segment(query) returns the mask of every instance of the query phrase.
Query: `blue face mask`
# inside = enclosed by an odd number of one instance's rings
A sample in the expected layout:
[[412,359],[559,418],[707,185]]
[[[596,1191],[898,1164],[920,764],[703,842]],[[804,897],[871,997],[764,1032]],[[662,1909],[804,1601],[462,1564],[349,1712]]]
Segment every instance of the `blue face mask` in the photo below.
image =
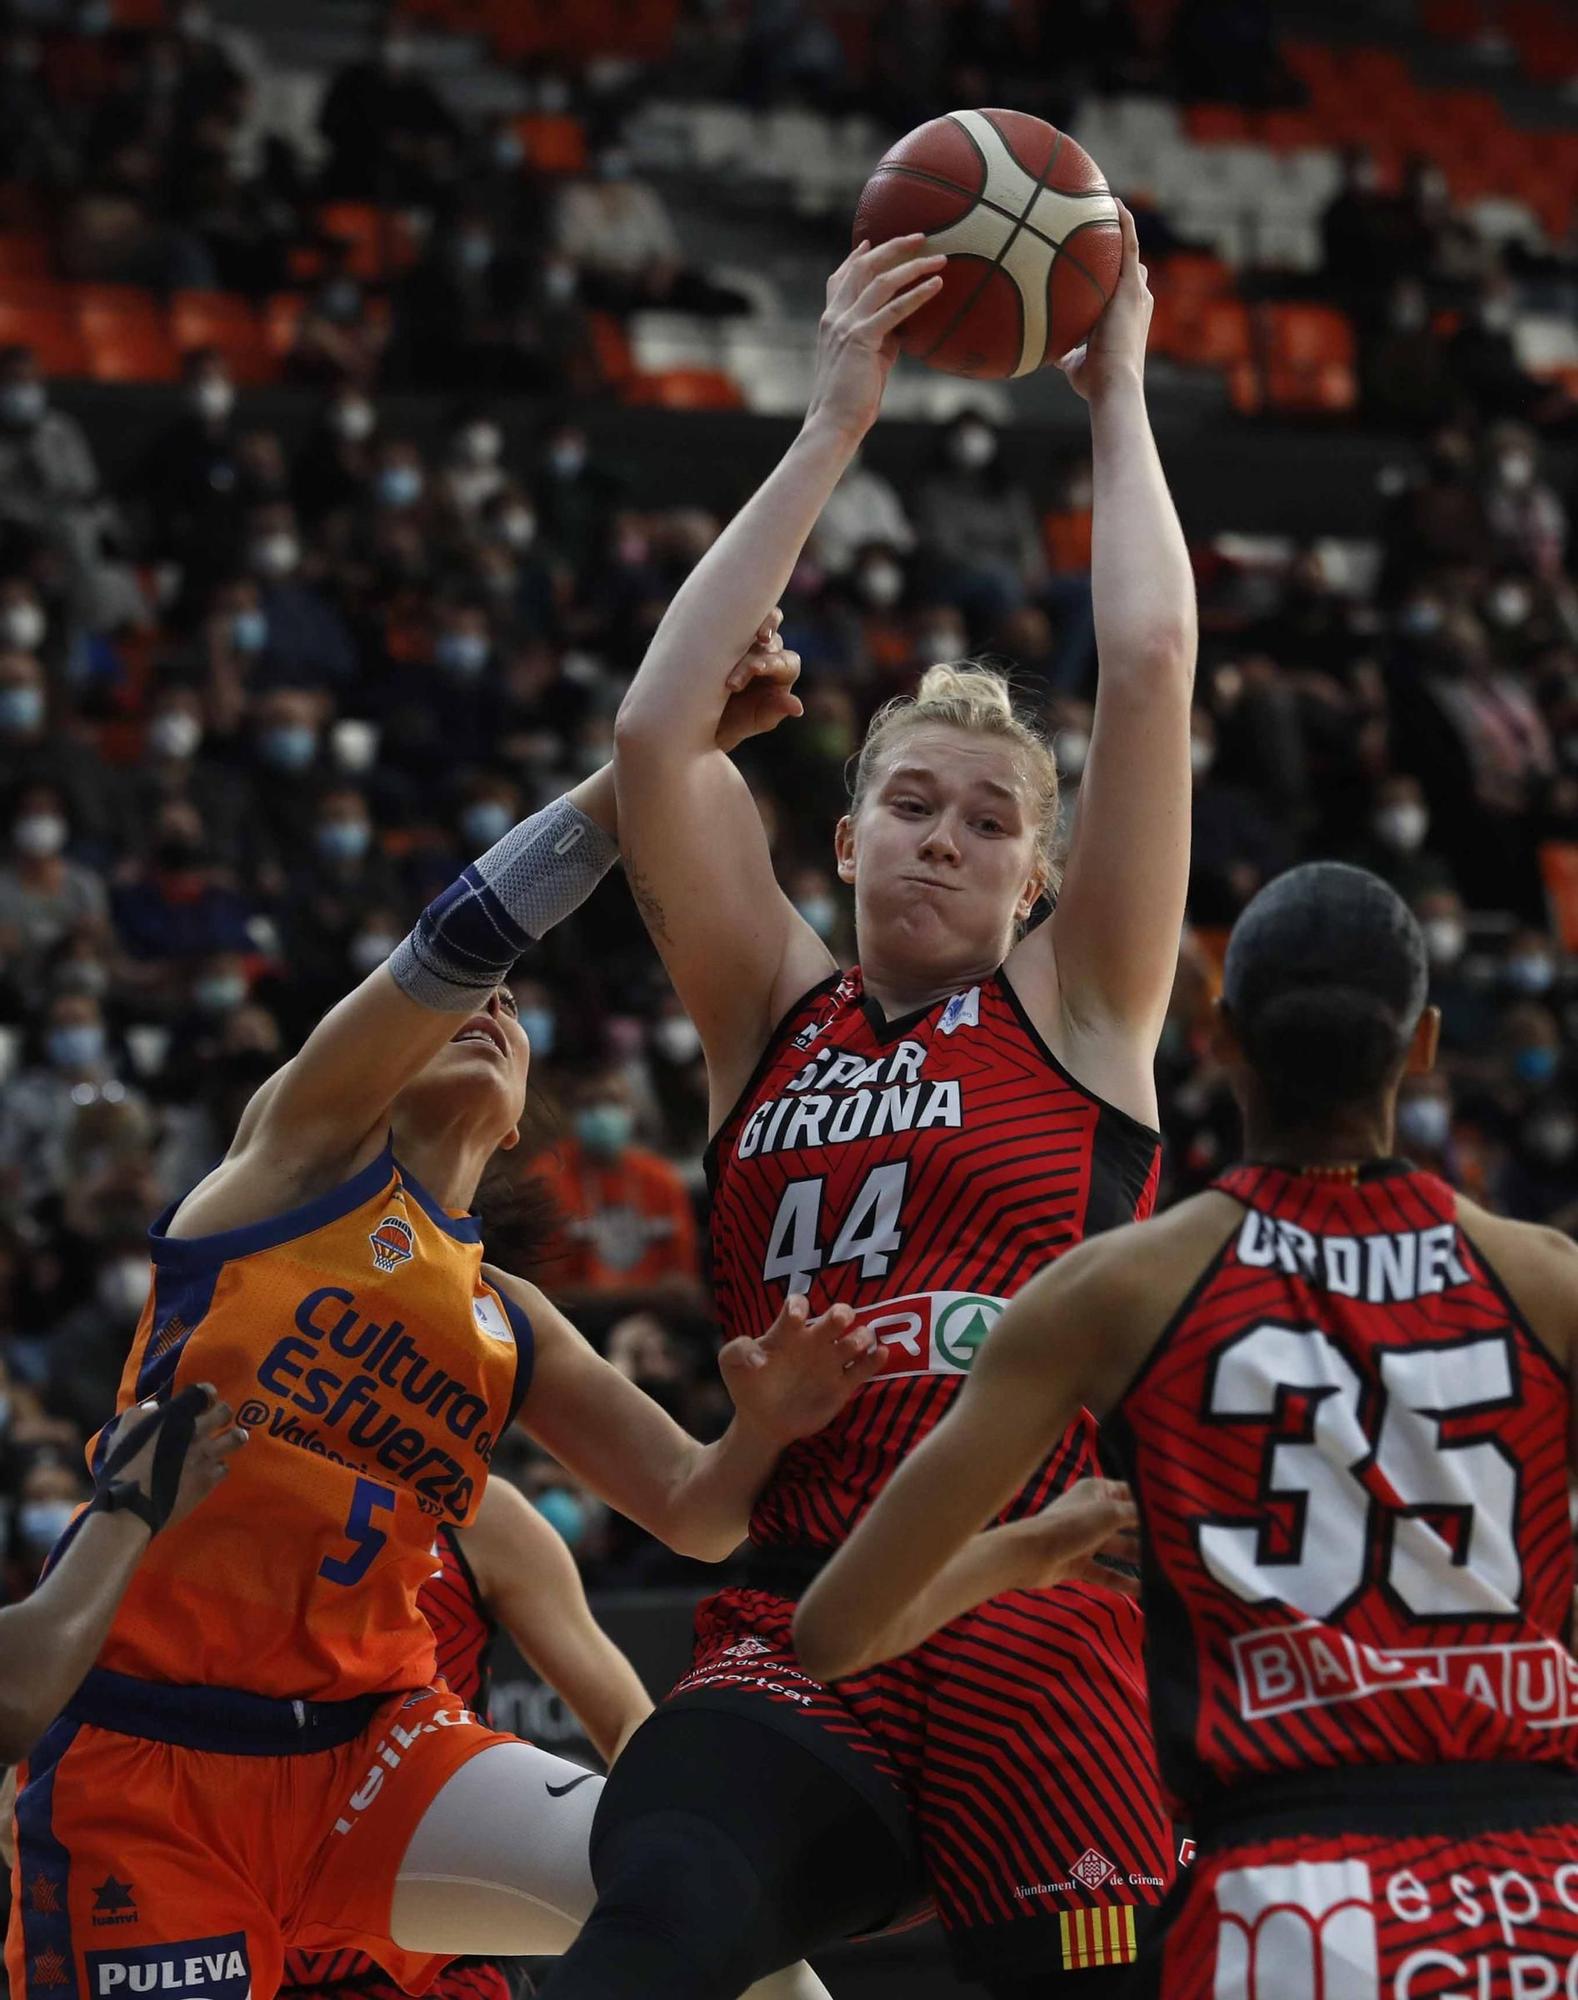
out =
[[0,689],[0,729],[18,733],[34,731],[43,725],[45,711],[44,693],[40,688],[29,686],[14,686]]
[[249,989],[245,978],[239,975],[217,974],[196,981],[193,990],[194,1001],[200,1011],[215,1015],[229,1012],[245,1002]]
[[377,477],[377,496],[384,505],[392,507],[405,507],[413,504],[422,496],[423,480],[421,473],[413,467],[405,465],[385,467]]
[[490,642],[485,634],[462,631],[446,631],[438,637],[435,647],[435,661],[443,671],[465,679],[475,678],[486,666],[490,652]]
[[57,1026],[49,1030],[46,1040],[46,1050],[51,1063],[62,1070],[73,1071],[90,1068],[100,1062],[104,1054],[105,1034],[103,1027],[95,1023],[78,1023]]
[[306,724],[282,724],[269,727],[262,732],[259,739],[261,754],[268,763],[282,770],[300,772],[312,764],[317,750],[316,732]]
[[576,1136],[589,1153],[602,1158],[612,1158],[629,1144],[633,1128],[633,1115],[627,1106],[613,1103],[586,1105],[574,1114],[573,1125]]
[[321,823],[315,830],[315,844],[322,857],[331,860],[349,860],[362,858],[368,850],[371,842],[371,826],[365,820],[335,820]]
[[259,607],[241,609],[234,613],[231,620],[231,643],[237,651],[249,655],[259,654],[265,647],[268,639],[268,622],[266,614]]
[[1541,1085],[1550,1081],[1556,1073],[1559,1063],[1559,1052],[1554,1048],[1546,1046],[1532,1046],[1518,1049],[1514,1057],[1514,1071],[1519,1080],[1531,1085]]
[[832,896],[814,895],[802,899],[796,906],[800,914],[821,939],[826,942],[831,936],[837,923],[838,907]]
[[24,1502],[18,1513],[18,1525],[21,1538],[30,1550],[42,1554],[50,1550],[70,1525],[76,1510],[74,1502],[64,1499]]
[[546,1061],[552,1055],[556,1038],[556,1023],[554,1015],[545,1008],[524,1008],[519,1015],[519,1022],[527,1037],[533,1058]]
[[589,1523],[587,1511],[582,1501],[567,1489],[552,1487],[535,1496],[533,1504],[572,1550],[584,1543]]
[[479,853],[491,847],[509,831],[514,823],[510,807],[498,800],[480,800],[472,803],[464,809],[461,818],[462,831],[468,844]]

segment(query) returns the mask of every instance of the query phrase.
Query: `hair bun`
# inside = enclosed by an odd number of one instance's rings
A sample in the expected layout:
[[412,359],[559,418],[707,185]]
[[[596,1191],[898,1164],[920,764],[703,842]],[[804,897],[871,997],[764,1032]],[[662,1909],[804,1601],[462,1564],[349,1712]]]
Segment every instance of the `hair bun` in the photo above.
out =
[[973,661],[933,664],[923,673],[915,695],[915,705],[919,708],[931,703],[960,702],[975,710],[996,709],[1005,717],[1012,718],[1014,713],[1010,687],[1007,677],[997,669]]

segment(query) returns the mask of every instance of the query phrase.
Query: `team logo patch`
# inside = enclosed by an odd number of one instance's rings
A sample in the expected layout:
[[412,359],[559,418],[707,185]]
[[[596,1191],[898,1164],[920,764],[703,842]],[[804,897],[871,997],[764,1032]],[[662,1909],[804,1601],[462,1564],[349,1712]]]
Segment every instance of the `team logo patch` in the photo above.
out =
[[[1216,1881],[1218,1928],[1214,1993],[1217,2000],[1277,2000],[1288,1994],[1341,1994],[1343,2000],[1381,2000],[1378,1936],[1372,1878],[1365,1862],[1349,1860],[1227,1870]],[[1421,1954],[1433,1970],[1467,1971],[1455,1958],[1431,1950]],[[1399,1976],[1396,1992],[1402,1993],[1410,1983],[1406,1968]]]
[[1071,1876],[1089,1890],[1095,1891],[1115,1872],[1114,1865],[1094,1848],[1087,1848],[1070,1869]]
[[371,1233],[370,1238],[375,1266],[379,1272],[391,1272],[414,1257],[414,1233],[404,1218],[394,1215],[386,1215]]
[[822,1032],[822,1023],[813,1022],[804,1027],[793,1037],[791,1046],[798,1051],[804,1051],[810,1048]]
[[939,1022],[939,1034],[950,1035],[961,1026],[979,1026],[980,987],[975,986],[964,992],[955,994],[949,999]]
[[748,1635],[725,1650],[724,1657],[741,1658],[758,1656],[769,1653],[772,1649],[768,1643],[755,1635]]
[[1139,1956],[1134,1907],[1130,1905],[1109,1905],[1061,1912],[1059,1922],[1063,1969],[1069,1971],[1133,1963]]
[[244,1931],[216,1936],[125,1948],[118,1951],[89,1951],[86,1956],[90,2000],[122,2000],[133,1994],[184,1995],[187,2000],[247,2000],[252,1982]]
[[489,1296],[480,1296],[473,1299],[474,1317],[480,1329],[495,1340],[507,1341],[514,1339],[511,1326],[499,1301]]
[[119,1881],[111,1871],[104,1881],[93,1888],[94,1902],[91,1921],[95,1928],[116,1925],[134,1924],[138,1919],[134,1892],[130,1883]]
[[936,1345],[945,1360],[961,1370],[970,1369],[980,1346],[1003,1311],[1004,1302],[988,1296],[967,1295],[953,1301],[938,1314],[934,1330]]
[[69,1971],[65,1955],[59,1950],[51,1948],[35,1954],[29,1964],[28,1981],[29,1987],[42,1988],[67,1985],[69,1981]]

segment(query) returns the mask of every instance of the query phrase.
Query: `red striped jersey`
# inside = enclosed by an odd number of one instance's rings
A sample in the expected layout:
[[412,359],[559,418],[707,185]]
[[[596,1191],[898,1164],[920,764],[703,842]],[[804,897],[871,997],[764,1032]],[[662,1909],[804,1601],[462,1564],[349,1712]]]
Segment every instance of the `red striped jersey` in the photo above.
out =
[[[436,1647],[436,1675],[476,1714],[486,1719],[490,1687],[490,1656],[498,1628],[478,1590],[469,1564],[452,1529],[440,1526],[435,1551],[437,1566],[422,1587],[417,1602],[433,1631]],[[371,1958],[350,1949],[310,1951],[288,1948],[280,1995],[349,1988],[374,2000],[403,2000],[402,1990]],[[496,1966],[459,1959],[445,1968],[430,1991],[439,2000],[504,2000],[510,1989]]]
[[1455,1194],[1443,1181],[1398,1162],[1380,1162],[1353,1185],[1256,1165],[1236,1168],[1216,1184],[1245,1206],[1241,1221],[1181,1305],[1106,1429],[1135,1486],[1144,1528],[1148,1672],[1164,1776],[1187,1802],[1247,1780],[1345,1765],[1507,1760],[1578,1764],[1578,1668],[1565,1647],[1575,1574],[1568,1511],[1569,1389],[1564,1375],[1459,1224]]
[[[814,1312],[840,1301],[853,1303],[886,1348],[887,1366],[823,1432],[786,1450],[753,1512],[752,1539],[759,1544],[834,1545],[847,1534],[905,1455],[943,1416],[1005,1301],[1045,1263],[1090,1233],[1149,1213],[1159,1164],[1159,1136],[1082,1088],[1050,1054],[1002,972],[892,1023],[868,997],[858,969],[814,987],[785,1015],[742,1096],[708,1148],[713,1282],[727,1335],[765,1331],[792,1290],[807,1293]],[[1031,1511],[1093,1464],[1093,1427],[1086,1418],[1073,1428],[1010,1511]]]

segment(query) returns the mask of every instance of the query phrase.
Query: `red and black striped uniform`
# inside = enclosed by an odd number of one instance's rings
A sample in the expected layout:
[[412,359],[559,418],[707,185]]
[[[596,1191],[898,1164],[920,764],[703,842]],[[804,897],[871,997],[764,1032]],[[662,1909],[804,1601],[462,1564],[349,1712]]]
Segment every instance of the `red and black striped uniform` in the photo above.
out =
[[[1269,2000],[1292,1991],[1373,2000],[1384,1995],[1578,1991],[1578,1668],[1566,1646],[1575,1576],[1568,1507],[1569,1382],[1461,1226],[1451,1188],[1400,1163],[1382,1163],[1351,1185],[1266,1167],[1238,1167],[1217,1185],[1245,1206],[1242,1219],[1174,1317],[1108,1427],[1114,1450],[1132,1477],[1144,1522],[1147,1648],[1162,1767],[1202,1833],[1202,1860],[1159,1948],[1159,1989],[1171,2000]],[[1486,1889],[1487,1868],[1529,1881],[1517,1921],[1501,1924]]]
[[[825,1431],[785,1452],[752,1517],[752,1588],[728,1589],[701,1608],[694,1665],[680,1688],[753,1692],[847,1742],[897,1776],[917,1813],[933,1895],[964,1967],[1110,1963],[1131,1953],[1136,1910],[1159,1899],[1172,1871],[1171,1828],[1161,1806],[1145,1706],[1138,1612],[1107,1594],[1076,1589],[1004,1597],[949,1627],[917,1652],[828,1692],[799,1674],[788,1639],[794,1597],[828,1552],[845,1538],[900,1462],[945,1414],[1003,1303],[1042,1266],[1088,1234],[1147,1214],[1155,1198],[1158,1136],[1081,1088],[1049,1053],[1002,972],[904,1019],[886,1022],[855,971],[817,986],[789,1011],[710,1151],[713,1279],[727,1333],[761,1332],[792,1290],[807,1292],[813,1311],[847,1300],[887,1347],[887,1369]],[[1008,1512],[1028,1512],[1097,1463],[1089,1419],[1074,1425]],[[1082,1913],[1102,1912],[1100,1945]]]
[[[490,1658],[498,1628],[477,1590],[474,1577],[452,1529],[440,1525],[436,1547],[437,1567],[420,1592],[419,1606],[434,1631],[436,1643],[435,1680],[442,1680],[474,1714],[486,1719],[490,1692]],[[368,2000],[408,2000],[404,1992],[373,1959],[352,1950],[309,1951],[290,1949],[287,1953],[280,2000],[303,2000],[316,1995],[368,1996]],[[511,1988],[502,1968],[488,1960],[463,1958],[450,1961],[427,1991],[436,2000],[510,2000]]]

